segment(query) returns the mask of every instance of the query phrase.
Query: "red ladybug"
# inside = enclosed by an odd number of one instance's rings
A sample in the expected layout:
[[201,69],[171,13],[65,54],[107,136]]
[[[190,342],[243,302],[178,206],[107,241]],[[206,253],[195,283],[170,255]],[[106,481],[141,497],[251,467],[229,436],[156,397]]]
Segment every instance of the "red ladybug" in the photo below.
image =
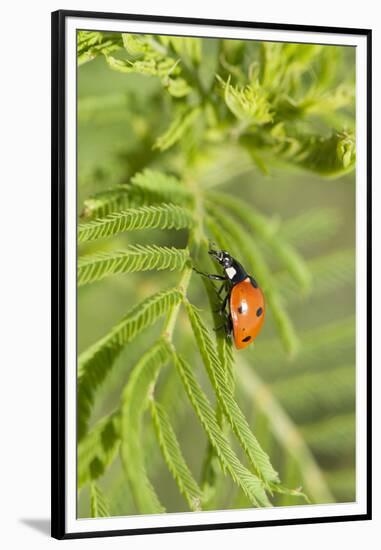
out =
[[[209,253],[222,267],[224,271],[225,275],[210,274],[206,274],[196,270],[200,274],[214,280],[224,281],[224,283],[219,291],[219,295],[224,287],[227,293],[221,305],[221,314],[224,314],[226,318],[226,329],[229,336],[232,332],[235,345],[237,349],[243,349],[254,341],[261,329],[264,322],[265,312],[265,305],[264,296],[261,290],[252,276],[248,275],[242,265],[227,252],[222,250],[216,250],[210,249]],[[229,303],[229,311],[225,310]]]

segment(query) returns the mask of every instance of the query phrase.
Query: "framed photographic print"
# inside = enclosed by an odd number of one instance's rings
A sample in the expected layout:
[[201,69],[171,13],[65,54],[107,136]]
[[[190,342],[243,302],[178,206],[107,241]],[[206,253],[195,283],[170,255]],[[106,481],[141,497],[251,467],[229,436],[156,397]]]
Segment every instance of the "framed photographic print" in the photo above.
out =
[[52,254],[53,258],[52,369],[52,536],[68,538],[367,519],[371,518],[370,415],[370,338],[371,30],[85,12],[59,11],[52,14]]

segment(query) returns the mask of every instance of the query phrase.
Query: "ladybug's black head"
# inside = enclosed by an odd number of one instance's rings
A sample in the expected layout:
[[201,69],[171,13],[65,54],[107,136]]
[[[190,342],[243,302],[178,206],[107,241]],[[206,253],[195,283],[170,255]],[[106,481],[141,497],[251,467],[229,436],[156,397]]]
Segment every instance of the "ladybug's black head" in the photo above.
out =
[[230,280],[232,284],[236,284],[241,281],[245,279],[247,275],[244,269],[240,263],[227,252],[223,250],[218,250],[210,249],[209,254],[221,265],[224,270],[227,279]]
[[231,255],[227,252],[222,250],[217,250],[211,249],[210,248],[209,253],[213,258],[219,262],[222,267],[226,268],[231,266],[234,260],[233,259]]

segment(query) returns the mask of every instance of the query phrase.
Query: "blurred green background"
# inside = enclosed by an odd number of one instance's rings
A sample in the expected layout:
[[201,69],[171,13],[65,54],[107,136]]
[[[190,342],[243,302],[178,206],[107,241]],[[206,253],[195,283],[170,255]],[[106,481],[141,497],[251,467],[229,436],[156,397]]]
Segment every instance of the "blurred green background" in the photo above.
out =
[[[270,219],[280,221],[282,235],[301,253],[312,273],[312,288],[310,294],[302,292],[266,245],[261,246],[300,340],[299,352],[291,358],[283,349],[270,314],[256,343],[239,353],[245,362],[236,391],[237,399],[259,441],[267,452],[284,485],[303,488],[313,502],[350,502],[355,500],[355,178],[353,171],[335,179],[327,179],[316,173],[274,163],[266,175],[247,154],[234,145],[217,140],[202,176],[204,185],[240,197]],[[182,160],[189,152],[186,144],[178,144],[164,152],[153,148],[156,139],[166,131],[170,122],[173,101],[156,76],[112,71],[101,55],[78,67],[78,210],[79,216],[85,199],[116,184],[127,182],[137,172],[150,168],[181,175]],[[168,272],[120,274],[78,289],[78,353],[82,352],[111,329],[130,307],[156,291],[176,285],[178,274]],[[200,476],[207,440],[171,368],[167,366],[158,386],[189,466],[197,480]],[[97,395],[91,418],[91,426],[115,409],[132,367],[160,332],[160,323],[142,333],[123,351]],[[147,419],[141,444],[147,452],[147,466],[151,479],[168,511],[186,511],[187,507],[166,467],[153,434],[151,422]],[[186,231],[148,230],[126,234],[79,246],[79,254],[121,249],[132,242],[182,246],[186,244]],[[138,514],[118,456],[97,481],[107,498],[111,515]],[[181,312],[174,339],[191,361],[207,392],[211,394],[185,318]],[[221,509],[249,507],[246,499],[226,476],[221,479],[215,507]],[[339,61],[330,67],[340,81],[340,75],[354,73],[354,49],[337,47]],[[189,293],[194,303],[208,312],[204,287],[198,276],[193,276]],[[85,486],[79,492],[78,517],[89,517],[89,489]],[[287,495],[276,495],[272,501],[277,505],[296,505],[304,502]],[[345,116],[353,117],[353,106]],[[333,116],[339,119],[340,109]]]

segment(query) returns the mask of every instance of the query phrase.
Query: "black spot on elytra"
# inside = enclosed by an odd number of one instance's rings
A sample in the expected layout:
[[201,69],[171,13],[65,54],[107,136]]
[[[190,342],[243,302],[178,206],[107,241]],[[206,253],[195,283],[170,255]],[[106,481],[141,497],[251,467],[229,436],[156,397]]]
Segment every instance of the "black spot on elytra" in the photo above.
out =
[[257,317],[260,317],[263,312],[263,309],[260,307],[259,307],[256,312]]
[[240,306],[238,307],[238,311],[241,315],[243,313],[243,309],[242,306]]
[[243,341],[241,342],[248,342],[251,338],[250,334],[249,336],[247,336],[241,340]]

